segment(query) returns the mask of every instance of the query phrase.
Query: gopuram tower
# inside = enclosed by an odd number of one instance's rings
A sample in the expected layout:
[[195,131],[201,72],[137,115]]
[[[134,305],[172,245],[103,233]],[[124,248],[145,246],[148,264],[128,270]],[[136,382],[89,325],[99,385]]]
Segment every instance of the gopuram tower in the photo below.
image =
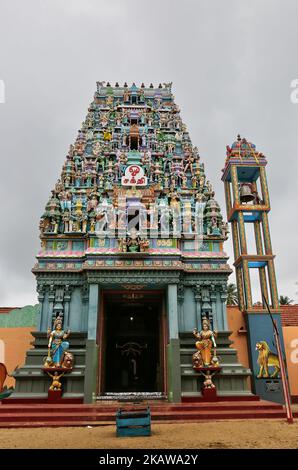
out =
[[74,359],[73,371],[63,377],[63,398],[75,398],[90,402],[96,398],[107,398],[130,393],[167,398],[177,403],[185,397],[200,397],[202,378],[192,367],[192,355],[195,351],[193,329],[202,330],[202,320],[217,332],[217,352],[222,368],[214,380],[219,395],[226,396],[250,395],[246,382],[251,371],[238,364],[236,350],[231,347],[226,315],[227,281],[230,271],[223,245],[227,237],[227,226],[224,222],[197,148],[193,146],[168,83],[154,87],[118,85],[98,81],[96,93],[74,144],[70,146],[60,177],[51,193],[40,222],[41,247],[33,271],[36,277],[40,311],[34,346],[27,354],[25,365],[17,371],[15,397],[46,397],[50,381],[41,368],[48,351],[47,329],[53,329],[58,317],[64,330],[71,330],[68,339]]

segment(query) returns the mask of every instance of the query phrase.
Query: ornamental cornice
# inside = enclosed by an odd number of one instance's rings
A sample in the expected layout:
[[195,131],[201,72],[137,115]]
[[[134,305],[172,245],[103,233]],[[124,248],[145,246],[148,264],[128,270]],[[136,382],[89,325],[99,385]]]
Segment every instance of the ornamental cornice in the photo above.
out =
[[199,290],[201,287],[218,286],[223,288],[226,286],[227,280],[227,276],[225,275],[221,275],[213,273],[208,275],[209,274],[204,275],[200,273],[196,276],[183,276],[181,279],[181,283],[185,285],[186,286],[196,286]]
[[50,272],[46,273],[37,273],[36,275],[37,285],[37,289],[41,289],[45,286],[67,286],[67,294],[70,289],[75,286],[81,286],[87,280],[80,275],[72,273],[65,273]]
[[142,270],[126,271],[122,270],[120,271],[106,271],[102,272],[98,271],[94,271],[87,273],[87,277],[88,283],[92,283],[105,285],[110,284],[123,284],[127,285],[132,284],[153,284],[151,285],[178,284],[180,281],[180,271],[146,271],[146,273]]

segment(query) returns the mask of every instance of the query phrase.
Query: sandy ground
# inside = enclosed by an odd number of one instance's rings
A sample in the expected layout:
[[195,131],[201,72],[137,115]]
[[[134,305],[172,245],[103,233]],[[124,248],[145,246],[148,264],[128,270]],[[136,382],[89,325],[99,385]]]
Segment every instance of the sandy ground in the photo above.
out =
[[298,421],[290,425],[282,420],[258,420],[240,421],[234,420],[232,421],[225,421],[179,424],[152,424],[152,437],[120,438],[115,438],[115,426],[104,426],[89,428],[85,427],[10,429],[0,429],[0,448],[38,449],[43,448],[60,448],[63,441],[63,448],[68,449],[78,448],[83,449],[167,448],[171,449],[178,448],[192,449],[213,448],[248,448],[252,449],[261,448],[298,448]]

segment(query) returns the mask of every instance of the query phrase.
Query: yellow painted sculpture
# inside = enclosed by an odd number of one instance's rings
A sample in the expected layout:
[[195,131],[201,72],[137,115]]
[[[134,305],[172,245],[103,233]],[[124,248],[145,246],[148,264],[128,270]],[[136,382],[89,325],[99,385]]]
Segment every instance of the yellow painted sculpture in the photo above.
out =
[[54,374],[49,374],[51,373],[47,372],[48,374],[52,379],[52,383],[50,387],[49,386],[49,390],[61,390],[62,385],[60,381],[60,379],[64,374],[64,372],[59,375],[58,374],[57,370]]
[[256,378],[263,378],[261,377],[268,378],[269,374],[268,368],[273,366],[274,372],[269,376],[272,378],[278,377],[280,370],[280,365],[278,356],[276,354],[272,353],[267,342],[265,341],[261,341],[256,344],[256,349],[258,352],[258,359],[257,361],[260,367],[259,373]]
[[197,352],[193,354],[193,363],[194,367],[206,367],[210,366],[217,367],[218,365],[218,359],[216,356],[216,344],[215,339],[217,335],[217,332],[212,331],[210,327],[210,323],[208,319],[204,318],[202,322],[202,330],[198,334],[197,329],[193,329],[193,334],[198,340],[196,343]]
[[109,130],[105,130],[103,135],[104,141],[110,141],[112,139],[112,135],[110,131]]

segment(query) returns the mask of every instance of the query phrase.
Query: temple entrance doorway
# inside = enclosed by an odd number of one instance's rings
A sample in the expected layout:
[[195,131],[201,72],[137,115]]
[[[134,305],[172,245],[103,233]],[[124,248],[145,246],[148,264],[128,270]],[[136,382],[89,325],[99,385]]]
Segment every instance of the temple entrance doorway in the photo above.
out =
[[163,313],[163,297],[161,292],[142,291],[134,292],[120,292],[111,291],[104,294],[103,314],[104,322],[103,328],[102,355],[101,362],[103,366],[101,377],[101,389],[103,393],[148,392],[164,392],[165,386],[164,380],[165,346],[165,325]]

